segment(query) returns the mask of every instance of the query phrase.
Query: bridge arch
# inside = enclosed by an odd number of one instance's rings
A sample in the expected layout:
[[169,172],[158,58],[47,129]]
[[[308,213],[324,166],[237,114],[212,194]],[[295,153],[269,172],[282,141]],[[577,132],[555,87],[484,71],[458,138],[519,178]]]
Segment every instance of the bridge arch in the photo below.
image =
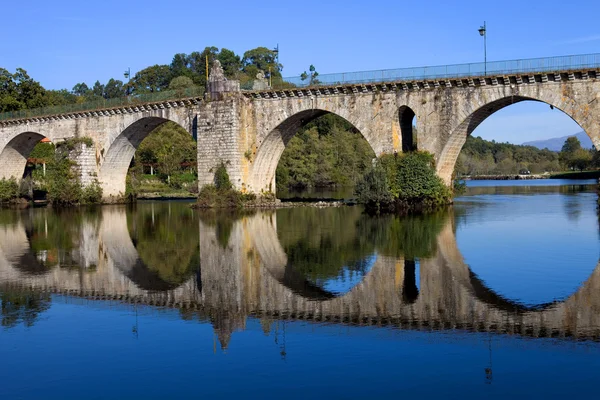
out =
[[544,92],[538,91],[530,93],[521,93],[496,93],[488,97],[471,98],[469,103],[459,113],[458,123],[452,130],[443,148],[437,161],[437,173],[446,183],[450,185],[455,165],[461,150],[469,135],[487,118],[498,111],[511,105],[525,101],[532,101],[544,103],[563,112],[581,127],[591,139],[595,146],[600,145],[600,136],[593,134],[597,130],[587,122],[580,108],[573,100],[565,96],[560,96],[555,92]]
[[405,152],[417,150],[418,143],[415,130],[413,127],[413,121],[416,115],[412,108],[406,105],[404,105],[399,108],[398,116],[399,118],[400,129],[402,142],[402,151]]
[[342,118],[353,126],[363,137],[369,144],[374,153],[378,154],[382,152],[381,140],[359,120],[352,118],[351,113],[342,109],[336,112],[318,108],[312,108],[299,111],[289,116],[275,126],[265,129],[266,135],[259,145],[253,160],[250,176],[250,190],[255,192],[268,191],[275,193],[276,189],[275,180],[276,170],[280,159],[289,141],[295,136],[299,129],[320,117],[328,114],[332,114]]
[[21,179],[23,176],[27,162],[27,160],[33,149],[38,143],[46,137],[39,133],[31,131],[25,131],[15,136],[9,141],[5,145],[0,153],[0,179],[4,178],[7,179],[12,178]]
[[126,190],[126,179],[128,170],[131,162],[137,149],[143,140],[153,131],[160,126],[168,122],[173,122],[185,129],[182,125],[183,121],[161,116],[145,116],[133,122],[118,134],[101,152],[101,164],[99,170],[99,181],[103,191],[103,196],[107,198],[123,196]]

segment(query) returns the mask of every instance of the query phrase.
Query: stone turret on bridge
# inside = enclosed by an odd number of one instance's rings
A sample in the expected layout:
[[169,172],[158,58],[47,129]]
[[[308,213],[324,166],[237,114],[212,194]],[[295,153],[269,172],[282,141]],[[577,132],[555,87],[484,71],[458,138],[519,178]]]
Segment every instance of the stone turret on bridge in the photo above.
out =
[[[120,197],[125,191],[125,178],[132,158],[141,141],[155,128],[169,120],[177,123],[197,138],[198,158],[198,183],[200,187],[213,182],[215,167],[222,163],[226,166],[233,184],[239,189],[252,192],[275,191],[275,171],[283,150],[300,127],[325,114],[335,114],[345,119],[360,131],[377,155],[416,149],[428,151],[434,155],[438,174],[446,183],[450,182],[455,163],[468,135],[490,115],[503,108],[521,101],[541,101],[561,110],[578,123],[590,137],[596,147],[600,149],[600,101],[600,55],[589,55],[571,59],[547,60],[520,60],[513,69],[496,70],[488,66],[487,75],[462,73],[468,65],[439,67],[447,72],[431,75],[426,67],[419,74],[407,75],[401,70],[395,75],[389,71],[380,71],[380,77],[361,81],[358,77],[347,84],[343,74],[328,77],[320,75],[327,84],[307,87],[288,83],[287,88],[240,91],[239,82],[226,79],[220,64],[216,62],[211,71],[206,99],[199,97],[168,100],[151,103],[133,103],[113,108],[16,119],[0,120],[0,178],[21,177],[29,154],[36,143],[45,137],[55,142],[70,138],[90,138],[94,144],[78,155],[83,181],[91,177],[98,179],[107,198]],[[419,128],[418,137],[413,137],[413,117]],[[563,65],[558,68],[544,65]]]

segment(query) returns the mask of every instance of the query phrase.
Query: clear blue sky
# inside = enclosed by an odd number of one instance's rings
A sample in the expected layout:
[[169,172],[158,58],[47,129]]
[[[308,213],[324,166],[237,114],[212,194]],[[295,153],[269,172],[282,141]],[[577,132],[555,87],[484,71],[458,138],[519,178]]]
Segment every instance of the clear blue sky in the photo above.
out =
[[[26,2],[4,2],[1,7],[0,42],[0,66],[13,72],[18,66],[26,69],[32,77],[50,89],[71,88],[78,82],[94,83],[97,79],[104,83],[111,77],[123,80],[123,71],[129,67],[134,72],[154,64],[169,64],[174,53],[189,53],[211,45],[228,48],[241,55],[245,50],[260,46],[273,47],[280,44],[280,60],[284,66],[284,76],[298,75],[312,63],[322,73],[458,63],[482,61],[483,42],[476,29],[486,20],[488,28],[488,60],[498,60],[600,52],[600,27],[597,22],[597,2],[581,1],[573,8],[560,1],[550,0],[543,3],[522,1],[395,1],[372,0],[368,2],[346,0],[322,1],[198,1],[114,0],[92,1],[55,0],[51,1],[34,0]],[[576,133],[581,128],[557,110],[551,111],[547,105],[528,103],[512,106],[490,117],[475,133],[486,138],[519,143],[524,141]]]

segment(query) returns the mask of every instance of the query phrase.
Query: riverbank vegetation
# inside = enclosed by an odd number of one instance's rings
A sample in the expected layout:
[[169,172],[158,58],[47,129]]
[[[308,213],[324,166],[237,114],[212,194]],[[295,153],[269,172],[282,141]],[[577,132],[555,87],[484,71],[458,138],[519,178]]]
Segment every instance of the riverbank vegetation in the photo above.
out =
[[455,167],[455,173],[456,177],[467,176],[517,175],[526,171],[532,174],[539,174],[569,171],[581,171],[600,168],[600,154],[593,149],[583,149],[579,140],[575,137],[569,137],[565,142],[560,152],[537,148],[532,146],[518,145],[485,140],[480,137],[469,136],[461,151]]
[[368,210],[379,212],[381,211],[392,212],[429,211],[451,203],[452,199],[452,192],[436,174],[433,156],[426,152],[410,152],[406,153],[380,156],[374,166],[370,168],[357,184],[355,191],[358,202],[365,205]]
[[102,190],[98,181],[94,179],[88,184],[84,184],[81,180],[77,164],[72,159],[72,155],[81,150],[81,146],[90,146],[92,141],[88,138],[67,139],[56,146],[47,142],[42,142],[37,145],[32,152],[33,157],[29,158],[24,177],[20,180],[13,178],[0,180],[0,203],[23,204],[38,200],[45,200],[55,206],[65,206],[95,204],[102,202]]
[[166,122],[151,132],[140,144],[131,163],[128,173],[127,193],[130,197],[139,198],[167,197],[176,198],[195,197],[198,192],[196,164],[197,152],[196,143],[190,134],[178,124],[171,122]]
[[223,162],[215,168],[214,175],[214,184],[205,185],[199,193],[196,208],[222,208],[233,209],[272,206],[277,202],[273,193],[262,193],[258,195],[237,190],[233,186],[230,180],[225,164]]
[[276,172],[277,191],[288,189],[302,189],[320,187],[354,186],[370,165],[375,155],[369,144],[355,127],[344,119],[332,114],[328,114],[311,122],[299,129],[298,133],[290,140],[281,156]]

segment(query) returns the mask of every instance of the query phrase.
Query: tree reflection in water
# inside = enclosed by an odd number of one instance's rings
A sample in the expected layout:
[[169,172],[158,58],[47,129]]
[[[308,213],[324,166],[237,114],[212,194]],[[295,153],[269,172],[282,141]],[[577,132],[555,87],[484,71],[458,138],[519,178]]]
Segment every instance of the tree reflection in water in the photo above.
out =
[[21,288],[5,288],[0,291],[1,315],[1,327],[10,328],[16,327],[19,323],[23,323],[27,327],[33,326],[39,314],[49,309],[51,304],[50,294]]
[[156,282],[156,290],[174,288],[186,281],[200,269],[199,250],[199,235],[197,214],[186,204],[172,204],[156,202],[150,205],[132,206],[127,214],[128,229],[141,261],[143,265],[137,265],[135,273],[143,280]]
[[436,252],[436,239],[443,226],[448,222],[449,214],[447,210],[425,215],[401,216],[394,215],[374,216],[366,215],[358,206],[339,209],[321,209],[315,208],[277,210],[277,233],[282,246],[288,258],[288,268],[292,269],[320,288],[333,291],[338,295],[349,291],[363,279],[373,265],[378,254],[405,259],[405,270],[404,279],[413,280],[405,283],[405,295],[407,301],[414,301],[418,295],[415,270],[420,257],[431,257]]

